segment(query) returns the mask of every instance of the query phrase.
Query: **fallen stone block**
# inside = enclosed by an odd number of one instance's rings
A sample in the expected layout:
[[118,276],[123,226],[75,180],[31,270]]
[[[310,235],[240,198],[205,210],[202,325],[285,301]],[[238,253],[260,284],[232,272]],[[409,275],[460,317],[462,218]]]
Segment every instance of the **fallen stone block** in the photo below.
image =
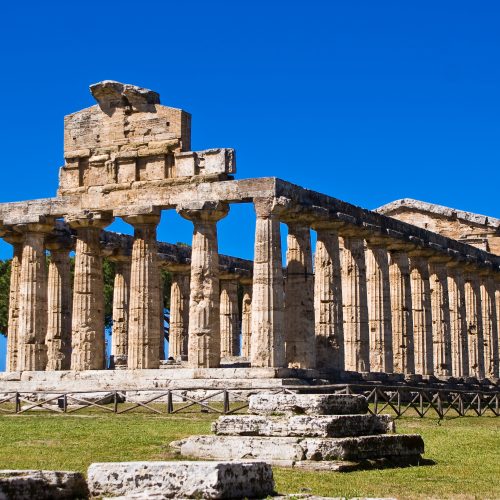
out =
[[266,436],[273,437],[338,437],[357,436],[375,434],[383,434],[395,431],[394,420],[390,415],[382,415],[378,416],[365,414],[366,415],[340,415],[326,416],[298,415],[290,417],[273,417],[256,415],[234,416],[222,416],[212,424],[212,431],[217,435]]
[[361,395],[325,394],[280,394],[260,393],[251,396],[249,399],[249,412],[254,414],[265,415],[292,415],[296,414],[317,415],[331,415],[364,414],[368,412],[368,404],[366,398]]
[[419,457],[424,451],[424,444],[422,439],[419,435],[388,434],[382,435],[352,437],[344,438],[314,438],[280,437],[228,436],[192,436],[180,442],[172,443],[180,448],[180,453],[184,456],[206,459],[259,460],[274,462],[311,460],[315,461],[328,460],[359,460],[385,458],[410,457]]
[[31,500],[54,500],[88,498],[88,489],[83,475],[77,472],[30,470],[0,470],[0,499]]
[[271,466],[263,462],[198,462],[183,461],[179,462],[133,462],[99,463],[92,464],[88,470],[88,484],[92,496],[123,496],[147,494],[152,498],[156,495],[163,495],[158,498],[189,498],[206,499],[239,498],[259,498],[272,494],[274,490],[274,482]]

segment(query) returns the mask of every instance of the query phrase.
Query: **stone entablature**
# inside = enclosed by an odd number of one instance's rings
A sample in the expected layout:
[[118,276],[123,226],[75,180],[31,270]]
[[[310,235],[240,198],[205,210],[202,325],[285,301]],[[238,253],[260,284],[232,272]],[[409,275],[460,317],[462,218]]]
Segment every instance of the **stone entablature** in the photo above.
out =
[[410,199],[401,199],[382,206],[375,211],[414,225],[424,228],[442,235],[474,246],[500,256],[500,220],[495,218],[416,200]]
[[[117,365],[134,369],[160,366],[159,274],[156,269],[166,257],[168,267],[174,274],[171,303],[175,304],[173,353],[194,368],[217,368],[224,357],[238,354],[236,313],[242,310],[242,349],[253,367],[318,369],[327,374],[349,371],[468,377],[499,377],[500,257],[428,230],[274,178],[234,180],[227,174],[234,172],[233,150],[185,151],[180,130],[173,162],[186,177],[141,178],[98,185],[102,178],[80,186],[60,189],[57,198],[0,204],[0,226],[17,246],[16,274],[12,276],[11,314],[18,338],[21,368],[44,369],[46,355],[44,318],[47,313],[46,274],[40,266],[55,226],[64,232],[60,219],[67,221],[76,244],[72,321],[72,370],[100,369],[103,355],[101,257],[109,255],[123,263],[115,281],[117,338],[124,339],[115,349]],[[231,203],[253,203],[256,214],[253,275],[249,263],[218,255],[217,223],[229,214]],[[149,119],[152,106],[158,106],[156,93],[126,85],[104,82],[93,87],[100,104],[94,111],[106,125],[112,117],[136,113],[136,123]],[[193,224],[192,249],[156,244],[156,230],[163,210],[173,210]],[[134,237],[116,236],[102,231],[118,216],[134,227]],[[280,224],[288,224],[286,269],[282,264]],[[236,305],[235,278],[244,285],[243,302]],[[315,251],[311,245],[311,229],[317,231],[318,241]],[[96,138],[91,135],[79,142],[95,147]],[[113,124],[125,134],[126,118]],[[143,148],[132,133],[129,146]],[[118,147],[109,136],[104,135],[107,146]],[[54,275],[51,284],[63,282]]]

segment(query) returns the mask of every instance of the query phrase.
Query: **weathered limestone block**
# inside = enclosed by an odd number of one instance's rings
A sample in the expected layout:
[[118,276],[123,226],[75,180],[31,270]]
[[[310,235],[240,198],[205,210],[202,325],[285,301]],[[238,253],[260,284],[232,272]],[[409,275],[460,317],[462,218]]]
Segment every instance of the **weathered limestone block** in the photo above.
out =
[[158,368],[159,364],[160,338],[160,316],[158,267],[156,233],[156,228],[161,217],[156,214],[144,214],[124,217],[125,221],[134,226],[134,242],[132,251],[131,266],[129,311],[128,354],[127,365],[129,369],[147,369]]
[[366,259],[366,270],[370,340],[370,372],[393,372],[393,359],[391,305],[388,253],[386,245],[373,242],[369,239],[365,255]]
[[27,500],[64,500],[62,499],[72,500],[76,498],[88,498],[88,489],[85,479],[81,473],[75,472],[32,470],[0,470],[0,498],[4,499]]
[[129,308],[131,267],[131,259],[127,255],[120,258],[115,257],[115,274],[113,294],[113,320],[112,333],[111,354],[112,366],[115,368],[127,368],[128,351]]
[[447,268],[444,263],[450,259],[446,257],[431,257],[429,265],[431,296],[433,342],[434,374],[437,376],[451,376],[451,339],[450,322],[449,299],[447,276]]
[[104,368],[105,360],[104,317],[104,302],[102,262],[102,256],[100,244],[100,234],[103,228],[113,220],[105,214],[95,214],[95,217],[88,217],[69,220],[69,225],[77,230],[73,295],[72,328],[72,346],[71,369],[76,371],[91,370],[99,370]]
[[212,431],[217,435],[267,436],[272,437],[340,437],[380,434],[394,432],[395,428],[393,418],[388,415],[345,415],[323,416],[309,416],[299,415],[286,418],[250,415],[242,416],[222,416],[212,424]]
[[178,206],[177,211],[181,216],[193,222],[194,228],[193,232],[190,292],[188,355],[188,361],[191,367],[217,368],[220,363],[220,300],[219,277],[219,263],[217,233],[217,222],[228,214],[229,206],[222,203],[208,203],[194,203]]
[[249,401],[249,412],[254,414],[263,415],[292,415],[296,414],[315,415],[332,415],[363,414],[367,412],[368,408],[366,397],[359,395],[327,394],[278,394],[261,393],[250,396]]
[[252,305],[252,328],[251,361],[252,367],[285,367],[284,308],[284,301],[283,278],[279,215],[283,209],[278,200],[270,199],[255,199],[254,204],[256,215],[256,223],[253,280]]
[[18,329],[19,341],[18,370],[45,370],[47,361],[47,349],[45,343],[45,339],[47,331],[47,275],[45,251],[44,245],[47,232],[52,231],[52,226],[43,224],[29,224],[17,228],[24,233],[23,249],[21,261],[21,268],[19,282],[19,306]]
[[252,317],[251,313],[252,307],[252,286],[251,279],[248,281],[243,281],[242,284],[243,289],[242,306],[242,323],[241,327],[242,339],[242,356],[249,359],[251,354]]
[[9,372],[15,372],[18,368],[19,344],[19,290],[22,253],[23,249],[22,244],[23,235],[12,234],[4,239],[13,245],[13,256],[11,262],[11,270],[9,296],[8,336],[7,341],[7,353],[6,370]]
[[274,493],[274,483],[272,470],[270,465],[263,462],[201,462],[180,461],[178,462],[143,462],[93,463],[88,470],[88,482],[91,495],[100,497],[106,495],[113,496],[141,494],[154,495],[162,495],[161,498],[229,499],[230,498],[261,498]]
[[47,349],[47,370],[69,370],[71,366],[71,322],[72,298],[69,247],[61,248],[59,244],[49,242],[46,247],[51,250],[48,274],[48,321],[46,341]]
[[410,253],[410,274],[412,301],[412,305],[414,336],[414,345],[415,373],[423,375],[429,375],[433,374],[433,350],[432,327],[431,302],[431,296],[427,256],[416,251]]
[[330,460],[358,460],[395,457],[419,457],[424,451],[424,444],[422,439],[419,435],[389,434],[381,435],[335,438],[268,437],[242,436],[192,436],[182,441],[180,447],[180,451],[183,456],[218,460],[223,458],[233,460],[252,459],[270,461],[294,461],[311,460],[315,461]]
[[170,301],[170,324],[169,347],[169,356],[175,359],[182,358],[187,359],[188,353],[188,338],[189,316],[190,278],[189,273],[176,272],[172,274],[172,279]]
[[239,323],[238,316],[239,312],[238,303],[238,282],[234,279],[225,279],[220,281],[220,315],[221,349],[221,357],[238,356],[240,351],[239,332]]
[[448,264],[448,281],[450,321],[452,356],[452,375],[455,377],[465,377],[469,376],[469,358],[465,300],[465,294],[463,274],[457,263],[453,262]]
[[234,149],[226,148],[221,148],[217,149],[212,149],[201,151],[192,151],[175,153],[176,177],[188,177],[196,175],[231,174],[236,173],[236,161]]
[[369,349],[369,333],[365,258],[364,249],[364,241],[362,236],[342,229],[343,240],[342,289],[345,349],[345,370],[365,372],[370,372]]
[[285,314],[284,318],[285,332],[285,352],[287,366],[294,368],[314,368],[316,356],[314,318],[314,287],[310,233],[309,227],[300,222],[288,222],[287,249],[287,268],[285,284]]
[[314,285],[315,328],[316,340],[316,367],[321,370],[344,370],[344,339],[342,305],[342,289],[339,239],[337,230],[333,227],[324,227],[313,225],[317,233],[317,239],[314,266],[315,272]]

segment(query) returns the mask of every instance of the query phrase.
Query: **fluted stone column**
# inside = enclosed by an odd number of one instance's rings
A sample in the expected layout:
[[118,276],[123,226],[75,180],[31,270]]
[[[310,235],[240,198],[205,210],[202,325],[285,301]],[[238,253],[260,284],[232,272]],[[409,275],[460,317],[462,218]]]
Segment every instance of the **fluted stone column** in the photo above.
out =
[[220,279],[220,329],[221,335],[221,357],[239,356],[240,351],[239,322],[238,291],[238,281],[235,279]]
[[450,322],[449,297],[447,279],[447,269],[445,263],[451,259],[444,257],[437,256],[429,259],[430,286],[431,292],[432,323],[433,339],[433,354],[434,374],[437,376],[451,376],[451,339]]
[[62,245],[56,242],[49,242],[46,247],[51,251],[48,273],[48,323],[46,340],[47,350],[47,370],[53,371],[58,370],[69,370],[71,366],[71,324],[72,302],[70,261],[69,253],[70,245]]
[[194,226],[192,246],[190,294],[188,357],[190,367],[213,368],[220,366],[220,307],[219,266],[217,232],[217,221],[227,215],[230,207],[221,203],[205,203],[199,206],[195,204],[182,206],[177,209],[181,216],[193,222]]
[[128,365],[128,341],[129,319],[130,278],[131,278],[131,256],[120,256],[113,259],[115,263],[115,272],[113,296],[112,331],[111,354],[111,366],[117,369],[126,369]]
[[369,350],[369,335],[366,272],[364,244],[363,236],[354,229],[350,232],[343,229],[341,233],[344,245],[343,251],[342,274],[343,310],[345,345],[345,370],[363,372],[370,371]]
[[162,265],[158,262],[159,296],[159,305],[158,309],[159,317],[159,361],[165,360],[165,344],[164,305],[164,281],[162,271]]
[[434,371],[433,356],[432,320],[431,303],[431,293],[429,277],[429,270],[428,255],[424,252],[417,250],[410,253],[410,275],[412,302],[412,313],[414,337],[414,347],[415,373],[423,375],[432,375]]
[[411,284],[409,266],[409,260],[407,252],[399,249],[389,252],[389,268],[392,323],[393,369],[395,373],[411,374],[415,372],[414,349],[413,326],[411,291]]
[[484,361],[485,377],[490,378],[497,378],[499,375],[499,352],[496,310],[495,299],[495,284],[490,270],[481,270],[480,276],[481,310],[483,329],[484,353]]
[[124,217],[124,221],[134,226],[134,241],[132,250],[130,288],[129,310],[128,369],[153,369],[159,367],[160,330],[159,317],[159,286],[156,229],[160,219],[160,214],[145,214]]
[[389,266],[387,246],[387,242],[375,242],[370,239],[367,243],[366,254],[366,262],[368,309],[370,340],[370,372],[393,372],[393,361],[391,303],[389,276]]
[[242,324],[241,328],[242,334],[242,356],[250,359],[251,351],[252,322],[252,280],[243,280],[242,278],[241,283],[243,288],[242,307],[241,315],[242,317]]
[[45,370],[47,362],[47,348],[45,341],[47,330],[47,268],[44,244],[47,233],[52,230],[52,225],[38,224],[30,224],[15,228],[24,232],[23,250],[21,260],[21,267],[19,289],[19,314],[18,323],[19,341],[18,370]]
[[73,297],[72,326],[72,346],[71,369],[76,371],[105,369],[104,301],[102,257],[100,245],[100,238],[101,230],[111,222],[112,218],[98,214],[95,218],[90,219],[86,218],[69,220],[69,224],[77,231],[75,258]]
[[10,372],[18,370],[19,342],[19,293],[22,253],[23,249],[22,241],[24,237],[20,234],[12,234],[3,238],[13,245],[13,255],[11,263],[10,288],[9,293],[8,337],[7,340],[7,355],[6,370]]
[[470,375],[481,379],[485,377],[484,360],[484,351],[483,330],[481,310],[481,297],[479,281],[477,271],[468,266],[467,273],[464,275],[465,283],[464,287],[465,293],[466,316],[469,352],[469,371]]
[[264,199],[256,199],[254,203],[256,214],[256,221],[252,307],[252,326],[251,363],[252,367],[285,367],[284,322],[284,299],[283,278],[279,215],[281,211],[280,206],[272,200]]
[[176,359],[188,360],[188,342],[189,312],[190,284],[190,274],[187,272],[173,272],[172,279],[170,301],[170,320],[169,343],[169,352],[168,356]]
[[339,242],[338,228],[316,225],[317,239],[314,264],[315,275],[314,282],[315,327],[316,345],[316,364],[318,369],[339,371],[344,370],[345,357],[342,302],[342,283]]
[[315,367],[316,351],[314,317],[314,281],[312,263],[312,257],[309,227],[299,222],[288,222],[287,251],[287,270],[285,284],[285,348],[286,362],[289,367],[306,369]]
[[456,377],[463,377],[469,375],[469,358],[467,328],[465,301],[465,293],[462,267],[458,262],[454,261],[448,264],[448,282],[449,298],[451,341],[452,375]]

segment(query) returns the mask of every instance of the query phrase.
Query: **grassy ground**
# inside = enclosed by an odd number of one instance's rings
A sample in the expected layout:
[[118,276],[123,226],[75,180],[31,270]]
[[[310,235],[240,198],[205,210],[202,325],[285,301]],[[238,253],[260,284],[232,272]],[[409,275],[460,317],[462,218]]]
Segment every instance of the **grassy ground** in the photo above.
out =
[[[324,496],[391,496],[399,498],[500,498],[500,419],[492,417],[466,417],[440,421],[429,418],[423,419],[408,417],[397,420],[398,432],[421,433],[427,446],[425,457],[434,461],[435,465],[397,469],[343,473],[300,472],[276,468],[275,475],[278,492],[294,493],[305,491]],[[139,413],[119,415],[96,413],[69,415],[39,414],[0,416],[0,469],[13,468],[32,468],[78,470],[85,472],[90,463],[100,461],[154,460],[176,458],[168,446],[168,442],[193,434],[210,433],[210,422],[216,417],[198,413],[159,416]]]

